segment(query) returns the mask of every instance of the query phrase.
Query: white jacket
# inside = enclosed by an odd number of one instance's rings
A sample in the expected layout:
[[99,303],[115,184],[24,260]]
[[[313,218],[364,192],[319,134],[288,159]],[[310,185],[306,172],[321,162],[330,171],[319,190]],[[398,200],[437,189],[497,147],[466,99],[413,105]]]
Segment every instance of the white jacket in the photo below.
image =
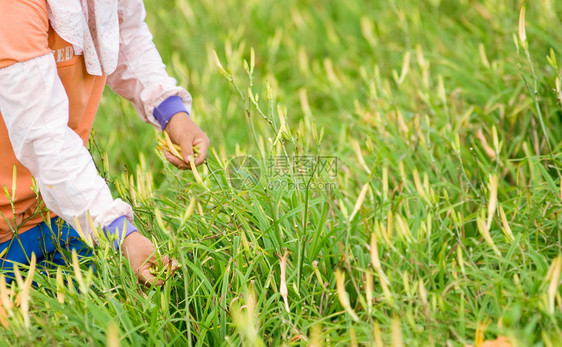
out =
[[[132,208],[122,200],[113,198],[105,182],[98,174],[91,157],[78,135],[68,127],[69,110],[67,96],[57,73],[56,65],[52,54],[41,56],[0,69],[0,107],[16,157],[35,177],[43,199],[48,208],[76,228],[75,216],[86,235],[92,234],[88,219],[88,212],[96,225],[104,227],[124,215],[132,224],[133,218]],[[187,91],[177,86],[176,81],[167,74],[163,63],[152,41],[152,36],[144,21],[146,14],[142,0],[49,0],[49,18],[53,27],[61,37],[73,44],[76,53],[83,51],[89,73],[94,74],[102,69],[108,76],[107,83],[115,92],[131,101],[142,119],[160,129],[160,125],[153,116],[153,109],[168,97],[175,95],[180,96],[189,112],[191,107],[191,97]],[[111,20],[91,26],[85,30],[83,26],[62,25],[66,23],[87,23],[93,12],[97,18],[118,18],[118,22]],[[110,42],[104,46],[104,33],[118,35],[118,49]],[[77,18],[76,5],[89,6],[87,11],[82,11],[83,18]],[[95,39],[83,39],[88,31]],[[66,2],[70,11],[64,11]],[[100,13],[95,13],[96,8],[102,9]],[[79,41],[75,38],[82,38],[82,48]],[[98,2],[106,5],[96,7]],[[86,59],[95,56],[100,59]]]

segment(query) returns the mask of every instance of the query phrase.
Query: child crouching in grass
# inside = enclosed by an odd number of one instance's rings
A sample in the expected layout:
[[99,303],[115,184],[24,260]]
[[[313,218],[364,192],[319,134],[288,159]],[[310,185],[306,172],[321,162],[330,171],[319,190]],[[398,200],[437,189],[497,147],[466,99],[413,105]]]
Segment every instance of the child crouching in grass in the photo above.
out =
[[[129,261],[139,281],[146,284],[161,284],[150,272],[150,266],[161,264],[173,268],[178,264],[166,256],[159,258],[151,241],[139,233],[134,225],[132,208],[122,200],[113,198],[104,180],[100,177],[85,145],[106,83],[117,93],[131,101],[142,119],[161,130],[166,130],[173,142],[182,148],[183,161],[166,152],[166,158],[180,169],[188,169],[194,146],[201,151],[193,163],[198,166],[205,160],[209,139],[190,118],[191,97],[187,91],[177,86],[176,81],[168,76],[145,21],[145,10],[142,0],[0,0],[0,183],[9,189],[13,182],[16,189],[0,197],[0,268],[9,273],[14,264],[28,264],[33,251],[38,263],[63,264],[65,258],[59,253],[60,249],[75,250],[84,256],[89,250],[76,230],[78,225],[86,237],[96,238],[89,219],[109,237],[122,241],[114,243]],[[37,211],[42,208],[32,187],[34,177],[41,199],[53,218],[45,222]]]

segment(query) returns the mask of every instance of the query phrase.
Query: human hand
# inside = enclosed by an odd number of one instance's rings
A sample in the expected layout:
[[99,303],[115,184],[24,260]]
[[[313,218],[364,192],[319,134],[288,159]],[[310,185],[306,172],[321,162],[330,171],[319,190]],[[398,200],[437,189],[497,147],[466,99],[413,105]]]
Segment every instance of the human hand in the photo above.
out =
[[197,157],[192,157],[196,166],[197,166],[203,163],[206,157],[209,144],[209,139],[205,134],[185,112],[179,112],[171,118],[166,127],[166,131],[169,135],[172,142],[180,146],[183,160],[179,159],[171,153],[167,151],[164,152],[166,158],[174,165],[181,169],[186,169],[190,168],[190,162],[189,157],[194,155],[193,147],[198,147],[199,152]]
[[172,274],[179,268],[179,264],[175,260],[165,256],[159,258],[151,241],[137,232],[133,232],[124,238],[121,248],[122,252],[129,262],[139,282],[145,285],[154,285],[159,286],[164,283],[161,279],[157,280],[153,273],[151,272],[151,268],[155,267],[160,268],[160,264],[163,268],[167,267]]

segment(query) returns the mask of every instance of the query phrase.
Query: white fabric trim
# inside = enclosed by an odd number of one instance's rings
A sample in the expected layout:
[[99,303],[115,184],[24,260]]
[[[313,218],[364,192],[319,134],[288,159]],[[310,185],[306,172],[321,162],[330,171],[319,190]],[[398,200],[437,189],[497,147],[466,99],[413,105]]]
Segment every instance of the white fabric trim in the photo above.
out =
[[117,13],[118,5],[118,0],[47,0],[48,12],[50,23],[59,36],[74,46],[75,53],[84,55],[87,70],[89,74],[99,76],[103,73],[110,74],[116,69],[119,51],[119,21]]

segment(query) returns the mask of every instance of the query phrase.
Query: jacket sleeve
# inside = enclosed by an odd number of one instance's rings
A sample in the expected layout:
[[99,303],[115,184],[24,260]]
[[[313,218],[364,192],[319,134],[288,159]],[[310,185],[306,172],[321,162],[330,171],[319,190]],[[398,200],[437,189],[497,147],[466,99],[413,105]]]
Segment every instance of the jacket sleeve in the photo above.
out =
[[192,100],[191,96],[185,89],[178,87],[175,80],[168,75],[161,58],[152,40],[152,36],[145,22],[146,12],[142,0],[122,0],[119,7],[120,35],[120,52],[116,70],[108,77],[107,84],[117,93],[132,102],[141,118],[146,122],[151,124],[158,129],[163,129],[166,125],[160,123],[154,115],[154,110],[167,99],[174,96],[181,98],[186,111],[190,114]]
[[99,175],[88,151],[84,146],[81,139],[68,125],[68,100],[63,86],[58,76],[56,66],[52,54],[48,54],[0,69],[0,103],[3,117],[16,158],[30,171],[35,178],[43,199],[47,207],[76,228],[75,216],[85,234],[92,234],[88,217],[89,212],[96,226],[107,226],[120,216],[127,216],[131,224],[133,216],[131,207],[119,199],[114,200],[106,183]]
[[[34,176],[43,199],[47,207],[76,228],[75,217],[85,234],[92,234],[88,213],[96,226],[106,227],[121,216],[126,216],[132,224],[133,215],[131,207],[120,199],[114,200],[106,183],[98,174],[92,158],[78,135],[68,127],[69,113],[68,98],[58,74],[56,64],[47,43],[48,24],[45,11],[35,11],[36,1],[32,0],[2,2],[0,8],[0,37],[17,37],[18,39],[3,41],[0,47],[0,109],[15,156]],[[43,23],[39,28],[36,23]]]

